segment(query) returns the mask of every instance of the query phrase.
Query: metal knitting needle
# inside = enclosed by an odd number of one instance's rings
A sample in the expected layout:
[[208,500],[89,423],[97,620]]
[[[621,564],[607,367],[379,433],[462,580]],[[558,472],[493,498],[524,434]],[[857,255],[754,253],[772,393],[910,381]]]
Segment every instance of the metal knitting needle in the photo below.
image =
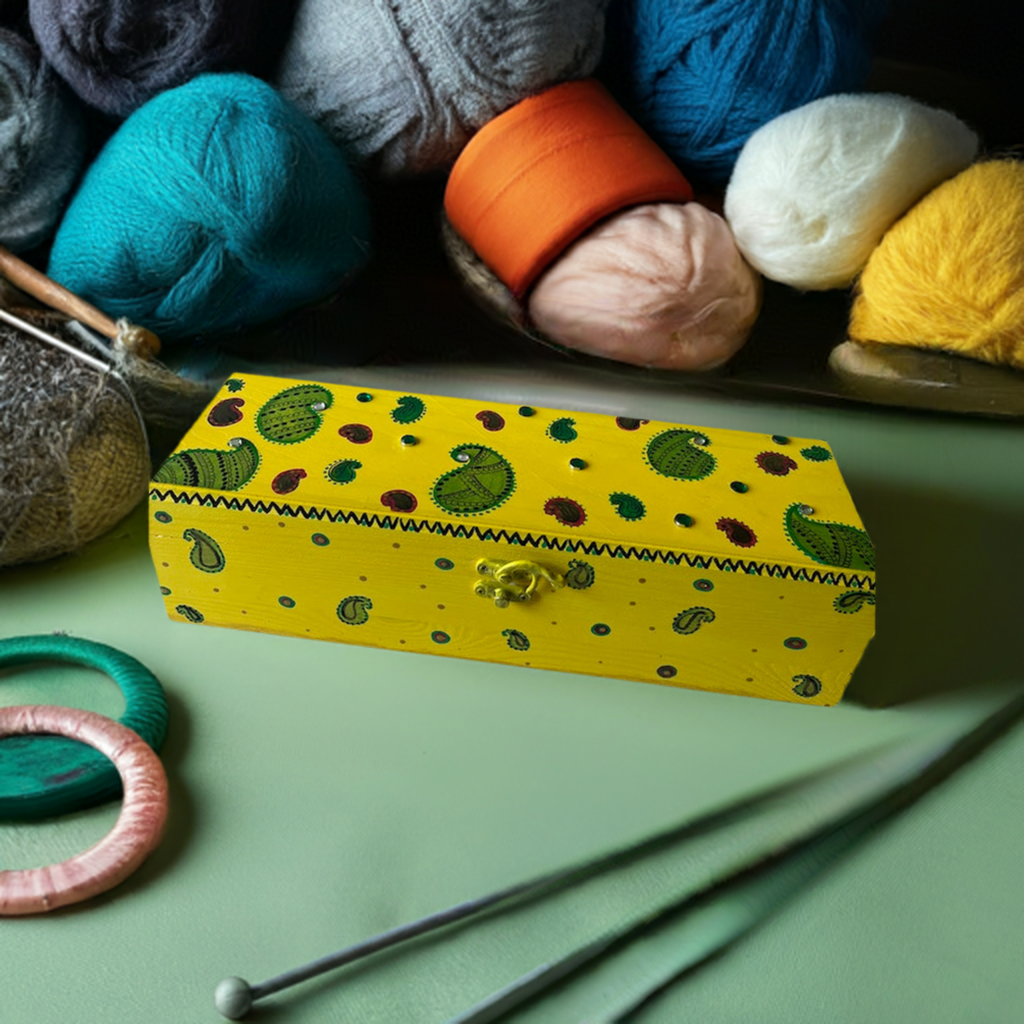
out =
[[1024,710],[1024,697],[1018,695],[947,745],[936,749],[934,759],[912,778],[858,816],[823,833],[794,854],[783,855],[781,862],[772,870],[738,878],[725,888],[724,898],[701,901],[686,920],[668,936],[676,963],[666,963],[650,976],[646,986],[588,1018],[589,1024],[621,1024],[652,996],[740,938],[846,854],[856,844],[866,840],[900,812],[910,806],[975,757],[1019,721]]
[[116,373],[110,364],[93,356],[28,322],[0,307],[0,319],[51,346],[57,348],[104,373]]
[[[126,395],[139,422],[143,436],[148,444],[148,434],[145,420],[134,393],[120,372],[110,363],[93,356],[0,307],[0,319],[55,348],[61,350],[118,382],[123,386]],[[68,326],[94,345],[104,351],[97,340],[88,335],[88,331],[75,321],[69,321]]]
[[[413,938],[420,936],[480,913],[489,908],[518,897],[533,897],[582,881],[616,865],[627,863],[676,842],[706,834],[741,819],[750,812],[799,790],[803,784],[802,779],[794,779],[765,789],[726,807],[720,808],[654,835],[636,844],[623,847],[585,863],[574,865],[457,905],[390,930],[254,985],[238,977],[225,978],[215,990],[215,1007],[229,1020],[240,1020],[248,1013],[254,1003],[260,999]],[[828,774],[840,774],[851,765],[869,761],[878,756],[878,749],[849,758],[827,770]]]
[[[216,989],[215,1004],[221,1014],[231,1020],[243,1019],[256,1000],[404,941],[461,920],[518,895],[536,895],[591,876],[612,865],[629,861],[677,840],[710,832],[740,818],[753,808],[802,788],[798,780],[769,788],[752,797],[585,864],[566,869],[445,910],[400,927],[253,986],[238,977],[225,979]],[[1024,696],[1018,695],[967,733],[928,749],[924,756],[911,757],[910,765],[892,775],[889,787],[881,786],[883,795],[852,813],[841,814],[821,829],[820,836],[843,835],[843,826],[863,835],[912,802],[976,754],[1024,713]],[[533,995],[600,954],[640,925],[634,923],[582,948],[558,963],[542,965],[453,1020],[450,1024],[483,1024],[498,1017],[529,995]],[[775,859],[815,842],[805,836],[802,841],[794,836],[779,843],[774,852]],[[830,769],[829,774],[843,774],[849,767],[878,757],[878,750],[855,756]],[[717,947],[727,944],[756,923],[750,921]],[[654,915],[655,919],[682,905],[674,901]],[[740,866],[740,876],[753,869],[751,863]],[[717,884],[730,884],[729,870]],[[683,906],[693,900],[694,893],[683,897]]]
[[640,939],[660,928],[669,934],[670,962],[652,969],[646,982],[633,992],[602,996],[602,1008],[586,1015],[587,1024],[620,1024],[654,993],[744,936],[811,881],[892,818],[963,766],[1020,719],[1024,711],[1024,695],[1019,693],[966,732],[931,747],[892,774],[889,786],[869,803],[822,824],[812,832],[748,864],[724,870],[719,878],[703,891],[678,893],[654,912],[620,924],[555,962],[540,965],[450,1020],[446,1024],[491,1024],[584,966],[598,960],[613,946]]
[[393,929],[255,985],[250,985],[239,977],[228,977],[219,984],[215,992],[215,1007],[225,1018],[238,1021],[247,1014],[255,1001],[324,973],[472,915],[534,887],[534,882],[521,884],[491,895],[468,901],[402,926]]
[[572,880],[572,876],[581,874],[584,869],[574,868],[513,886],[489,895],[464,902],[411,923],[393,929],[255,985],[237,977],[229,977],[220,982],[215,992],[215,1008],[227,1019],[240,1020],[248,1013],[255,1001],[385,949],[479,913],[506,900]]

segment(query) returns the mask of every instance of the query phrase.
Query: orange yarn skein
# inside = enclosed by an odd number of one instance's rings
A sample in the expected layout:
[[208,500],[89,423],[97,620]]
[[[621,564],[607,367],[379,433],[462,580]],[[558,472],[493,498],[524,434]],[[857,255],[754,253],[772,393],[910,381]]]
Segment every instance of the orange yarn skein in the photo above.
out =
[[629,206],[658,201],[688,202],[694,195],[682,173],[595,79],[565,83],[521,102],[489,123],[472,138],[453,167],[445,193],[445,208],[452,225],[517,296],[521,297],[544,269],[583,233],[600,220]]

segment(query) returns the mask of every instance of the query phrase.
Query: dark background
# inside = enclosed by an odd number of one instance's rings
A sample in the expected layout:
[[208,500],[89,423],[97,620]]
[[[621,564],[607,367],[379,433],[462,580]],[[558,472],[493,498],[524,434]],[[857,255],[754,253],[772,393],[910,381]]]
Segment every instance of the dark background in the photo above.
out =
[[889,11],[875,37],[876,84],[888,65],[902,64],[908,81],[940,90],[944,83],[949,90],[950,108],[980,132],[986,151],[997,152],[1012,149],[1020,153],[1024,138],[1024,9],[1010,0],[890,0]]

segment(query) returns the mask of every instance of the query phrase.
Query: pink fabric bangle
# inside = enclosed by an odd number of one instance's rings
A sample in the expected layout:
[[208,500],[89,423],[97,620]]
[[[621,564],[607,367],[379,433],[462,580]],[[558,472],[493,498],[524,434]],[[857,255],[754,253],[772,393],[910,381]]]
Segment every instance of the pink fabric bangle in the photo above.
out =
[[48,706],[0,707],[0,737],[41,733],[54,734],[85,742],[107,756],[115,764],[124,786],[123,808],[111,832],[93,847],[61,863],[41,868],[0,871],[0,917],[39,913],[82,901],[112,888],[131,875],[156,847],[162,835],[168,811],[168,790],[165,772],[159,758],[137,734],[104,716],[78,709]]

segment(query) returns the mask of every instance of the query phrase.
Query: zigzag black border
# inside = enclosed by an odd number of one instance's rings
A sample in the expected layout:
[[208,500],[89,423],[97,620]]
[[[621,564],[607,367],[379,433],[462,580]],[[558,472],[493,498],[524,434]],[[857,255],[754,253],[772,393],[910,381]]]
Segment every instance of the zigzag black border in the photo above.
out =
[[226,496],[222,494],[186,493],[150,487],[150,501],[164,501],[264,514],[417,533],[423,532],[460,539],[470,539],[594,556],[608,556],[675,565],[682,564],[695,569],[707,569],[875,591],[874,577],[829,570],[812,569],[723,557],[694,555],[633,546],[613,545],[607,542],[578,540],[483,528],[473,525],[306,506]]

